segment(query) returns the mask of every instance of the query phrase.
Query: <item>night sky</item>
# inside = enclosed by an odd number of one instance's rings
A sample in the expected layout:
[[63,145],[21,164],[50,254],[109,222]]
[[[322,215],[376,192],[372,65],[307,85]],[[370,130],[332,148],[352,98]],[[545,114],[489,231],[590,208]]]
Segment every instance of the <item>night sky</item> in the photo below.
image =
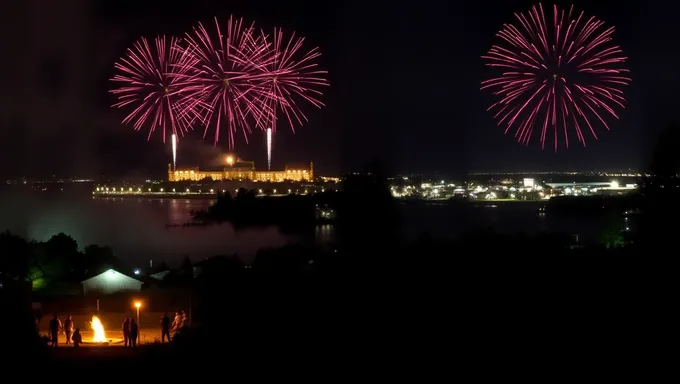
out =
[[[274,167],[313,160],[319,173],[336,174],[378,160],[394,172],[439,172],[458,174],[474,171],[591,170],[638,168],[644,166],[657,132],[675,117],[680,108],[678,66],[680,35],[675,25],[678,6],[666,1],[576,1],[576,7],[617,27],[616,39],[630,60],[633,82],[626,95],[630,104],[609,133],[600,128],[600,141],[590,139],[586,149],[573,144],[569,151],[541,150],[537,140],[525,148],[501,132],[486,109],[492,98],[479,91],[479,84],[489,73],[480,58],[489,48],[503,23],[513,21],[512,12],[528,10],[532,1],[445,2],[441,1],[394,1],[382,4],[364,1],[189,1],[21,0],[0,5],[3,57],[0,64],[4,77],[0,99],[0,177],[37,176],[162,175],[169,161],[169,143],[163,144],[159,135],[146,142],[146,134],[120,125],[124,112],[109,107],[115,100],[108,92],[114,63],[137,37],[185,33],[198,21],[210,21],[215,15],[225,20],[231,14],[243,17],[266,29],[279,26],[306,36],[309,45],[319,45],[324,55],[320,64],[330,71],[331,86],[324,98],[326,109],[306,108],[310,122],[294,135],[285,126],[277,133],[274,151]],[[206,164],[228,149],[226,141],[215,149],[210,138],[202,142],[200,132],[181,142],[179,164]],[[240,140],[234,150],[240,157],[255,160],[260,168],[267,166],[263,132],[255,131],[248,146]]]

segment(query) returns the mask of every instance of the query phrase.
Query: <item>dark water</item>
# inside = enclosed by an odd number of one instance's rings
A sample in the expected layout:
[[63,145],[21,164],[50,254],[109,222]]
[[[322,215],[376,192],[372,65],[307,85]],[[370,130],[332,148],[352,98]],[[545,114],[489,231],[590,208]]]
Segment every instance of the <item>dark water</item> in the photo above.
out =
[[403,204],[399,207],[403,218],[402,225],[405,234],[410,237],[417,236],[422,233],[428,233],[435,237],[446,238],[455,238],[468,232],[472,233],[485,230],[491,230],[505,234],[526,234],[530,235],[542,232],[572,234],[577,234],[589,237],[600,231],[605,223],[605,218],[588,216],[571,216],[548,214],[539,214],[537,210],[547,204],[544,202],[500,202],[488,204],[474,204],[452,205],[445,203],[417,204]]
[[219,254],[238,254],[247,258],[261,248],[281,246],[297,239],[281,234],[275,227],[249,229],[236,232],[230,224],[201,227],[166,228],[166,224],[181,224],[190,220],[192,211],[207,208],[213,201],[192,199],[158,199],[67,197],[53,197],[43,199],[32,196],[22,197],[15,196],[0,200],[0,230],[7,229],[28,238],[47,241],[52,235],[62,232],[73,236],[82,247],[88,244],[110,245],[117,256],[135,265],[148,264],[148,260],[166,260],[170,265],[180,263],[185,254],[196,260]]
[[[181,224],[190,220],[191,211],[208,208],[212,200],[181,199],[96,198],[81,196],[53,196],[46,198],[33,195],[14,195],[0,199],[0,230],[6,229],[30,239],[45,240],[60,232],[73,236],[82,247],[88,244],[110,245],[118,257],[135,265],[147,264],[150,259],[165,260],[172,265],[180,262],[185,254],[196,260],[219,254],[237,253],[248,260],[260,248],[281,246],[299,239],[283,234],[275,227],[249,229],[237,231],[229,224],[204,227],[166,228],[166,224]],[[404,236],[412,239],[425,232],[435,237],[455,238],[465,233],[492,228],[501,233],[516,233],[559,232],[573,234],[592,235],[602,227],[602,219],[576,218],[537,214],[540,203],[502,203],[484,206],[451,207],[445,204],[419,204],[400,204]],[[334,233],[332,225],[317,226],[316,239],[322,242],[333,238]]]

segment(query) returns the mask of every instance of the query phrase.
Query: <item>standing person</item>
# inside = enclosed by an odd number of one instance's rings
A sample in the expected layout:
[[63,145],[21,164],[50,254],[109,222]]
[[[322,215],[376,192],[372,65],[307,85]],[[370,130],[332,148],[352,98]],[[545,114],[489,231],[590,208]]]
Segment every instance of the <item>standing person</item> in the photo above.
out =
[[131,319],[130,324],[130,334],[129,336],[132,348],[137,346],[137,341],[139,334],[139,330],[138,325],[134,319]]
[[175,333],[176,332],[180,329],[182,320],[182,317],[180,311],[178,310],[175,315],[172,325],[172,329]]
[[170,328],[171,324],[170,319],[167,312],[165,312],[162,318],[160,323],[161,325],[161,337],[162,343],[165,342],[165,341],[166,335],[169,343],[171,341],[170,334]]
[[58,345],[58,338],[59,332],[63,327],[61,322],[58,317],[57,313],[54,313],[54,317],[50,321],[50,340],[53,347],[57,347]]
[[126,317],[122,325],[122,329],[124,338],[125,347],[132,346],[130,338],[130,327],[131,319],[130,317]]
[[182,329],[183,327],[188,326],[187,317],[187,316],[186,312],[182,310],[181,313],[181,320],[180,327],[178,328]]
[[66,338],[66,344],[70,344],[74,328],[74,325],[71,314],[69,314],[64,322],[64,331]]
[[82,337],[78,328],[76,328],[72,336],[72,339],[74,348],[78,348],[79,346],[82,342]]

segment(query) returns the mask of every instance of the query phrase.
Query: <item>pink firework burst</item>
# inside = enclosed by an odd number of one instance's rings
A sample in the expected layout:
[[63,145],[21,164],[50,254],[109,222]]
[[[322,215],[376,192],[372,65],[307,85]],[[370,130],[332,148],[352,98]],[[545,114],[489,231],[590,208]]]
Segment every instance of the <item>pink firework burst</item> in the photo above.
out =
[[183,101],[180,95],[183,90],[178,79],[192,68],[193,62],[185,56],[183,49],[179,49],[180,40],[163,36],[155,37],[153,45],[149,44],[148,40],[144,38],[139,39],[114,66],[117,72],[111,80],[119,86],[109,92],[116,95],[118,101],[112,106],[120,108],[130,106],[135,107],[123,120],[123,125],[132,123],[135,130],[139,130],[148,126],[148,140],[157,129],[161,128],[164,142],[169,128],[172,133],[182,135],[190,129],[192,123],[198,116],[196,110],[190,105]]
[[618,117],[614,109],[625,108],[624,88],[630,85],[629,70],[624,67],[626,60],[620,47],[611,44],[615,28],[604,26],[604,22],[580,13],[576,18],[572,5],[568,13],[553,5],[553,17],[547,22],[541,3],[531,8],[526,14],[516,13],[517,25],[505,24],[497,35],[503,43],[493,46],[483,58],[489,67],[502,71],[498,76],[482,82],[481,90],[488,89],[499,99],[488,110],[493,110],[499,126],[505,126],[505,133],[514,128],[514,135],[519,143],[528,145],[538,125],[542,149],[551,133],[556,152],[561,135],[565,148],[569,147],[569,127],[580,143],[587,145],[583,131],[587,130],[597,139],[594,125],[599,122],[609,131],[606,116]]
[[222,123],[226,119],[230,148],[234,147],[234,133],[238,130],[242,131],[246,142],[251,131],[248,122],[248,116],[261,116],[266,105],[255,102],[256,96],[255,90],[258,80],[262,75],[261,65],[267,63],[265,56],[268,50],[261,40],[252,38],[253,25],[245,26],[243,20],[230,17],[224,31],[216,18],[212,33],[200,23],[185,37],[188,44],[186,59],[193,63],[181,65],[184,67],[191,66],[193,69],[180,75],[180,82],[184,88],[184,101],[187,105],[200,111],[202,123],[205,127],[204,138],[214,125],[214,144],[219,142]]
[[260,58],[265,61],[259,63],[258,67],[261,71],[261,77],[256,90],[259,101],[268,106],[260,111],[264,113],[256,117],[258,125],[271,124],[272,132],[276,132],[278,110],[282,112],[294,133],[296,125],[301,125],[307,121],[307,117],[298,105],[297,101],[306,101],[318,108],[325,106],[320,99],[324,94],[318,88],[330,86],[326,78],[328,72],[319,68],[317,61],[321,54],[318,46],[309,50],[304,50],[304,37],[296,37],[295,32],[286,40],[281,29],[275,28],[272,35],[266,35],[263,31],[256,41],[258,46],[264,46],[268,48],[268,54]]

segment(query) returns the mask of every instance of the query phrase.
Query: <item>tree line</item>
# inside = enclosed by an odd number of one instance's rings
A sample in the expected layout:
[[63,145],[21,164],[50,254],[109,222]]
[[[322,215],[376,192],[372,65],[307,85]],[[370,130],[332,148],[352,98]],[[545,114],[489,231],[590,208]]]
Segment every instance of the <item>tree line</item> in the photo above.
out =
[[4,277],[31,282],[34,290],[38,290],[48,288],[60,282],[69,283],[82,281],[88,276],[102,272],[110,268],[122,268],[122,262],[114,256],[110,247],[97,245],[88,245],[81,251],[76,240],[70,236],[63,233],[56,234],[46,241],[27,240],[9,232],[0,233],[0,272]]

